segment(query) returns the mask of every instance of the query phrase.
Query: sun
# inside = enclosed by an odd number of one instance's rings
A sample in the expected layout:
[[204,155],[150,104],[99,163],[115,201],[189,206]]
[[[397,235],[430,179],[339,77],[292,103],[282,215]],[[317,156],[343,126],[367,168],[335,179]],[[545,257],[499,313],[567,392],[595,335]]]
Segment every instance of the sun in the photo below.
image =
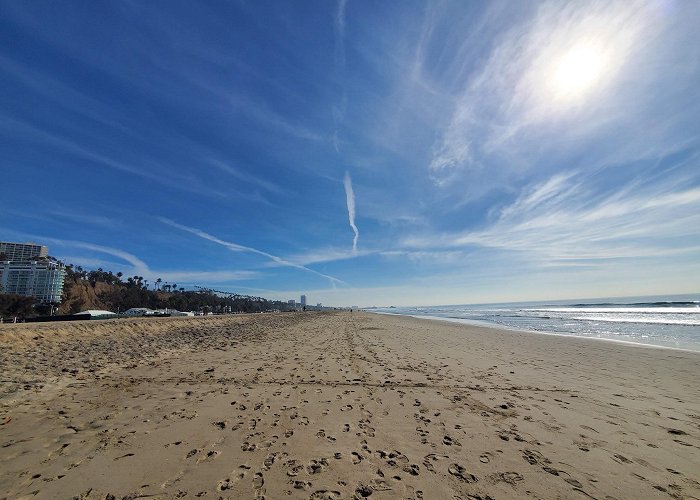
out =
[[605,59],[601,50],[593,45],[585,44],[578,44],[568,50],[554,63],[550,77],[551,89],[557,99],[578,99],[594,88],[604,74]]

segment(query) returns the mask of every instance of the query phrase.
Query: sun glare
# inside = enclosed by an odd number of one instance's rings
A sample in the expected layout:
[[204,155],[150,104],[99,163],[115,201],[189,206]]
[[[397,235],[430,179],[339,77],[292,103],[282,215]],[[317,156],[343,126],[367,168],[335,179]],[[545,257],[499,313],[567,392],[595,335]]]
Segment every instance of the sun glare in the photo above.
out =
[[592,46],[583,44],[574,47],[567,51],[554,65],[551,83],[554,92],[557,98],[570,99],[578,98],[593,88],[602,75],[604,67],[604,61],[601,51]]

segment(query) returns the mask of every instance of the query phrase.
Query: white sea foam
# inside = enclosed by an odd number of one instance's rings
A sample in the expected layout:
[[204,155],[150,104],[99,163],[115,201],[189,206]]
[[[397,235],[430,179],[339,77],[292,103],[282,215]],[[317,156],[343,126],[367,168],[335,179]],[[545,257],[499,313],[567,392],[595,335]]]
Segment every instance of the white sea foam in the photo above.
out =
[[600,338],[661,346],[700,350],[700,306],[696,300],[697,296],[680,297],[655,297],[650,300],[629,299],[611,301],[607,299],[585,303],[469,305],[394,308],[383,311],[400,314],[428,316],[439,318],[491,324],[503,327],[529,331],[547,332],[591,338]]

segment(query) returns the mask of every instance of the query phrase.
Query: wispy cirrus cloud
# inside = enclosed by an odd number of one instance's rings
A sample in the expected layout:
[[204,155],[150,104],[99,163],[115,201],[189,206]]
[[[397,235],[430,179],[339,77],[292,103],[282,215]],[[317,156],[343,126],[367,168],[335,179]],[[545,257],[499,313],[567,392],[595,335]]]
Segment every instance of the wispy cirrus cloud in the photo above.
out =
[[142,260],[133,254],[117,248],[80,241],[46,237],[36,237],[37,240],[62,247],[85,249],[119,258],[128,263],[136,274],[147,275],[151,272],[149,266]]
[[[693,134],[686,126],[688,113],[678,108],[677,100],[684,84],[670,76],[690,68],[681,68],[678,61],[694,60],[700,52],[689,39],[691,18],[697,20],[697,8],[684,20],[672,19],[660,3],[636,2],[603,2],[573,3],[547,2],[538,6],[534,13],[499,36],[485,63],[467,75],[447,123],[434,145],[428,169],[436,186],[447,187],[469,175],[471,180],[494,177],[506,182],[510,174],[528,171],[545,163],[547,158],[577,155],[588,145],[595,143],[598,147],[587,151],[589,162],[606,165],[666,154],[683,146],[683,141]],[[557,83],[558,73],[571,53],[594,52],[596,68],[589,87],[582,90],[575,79],[565,85]],[[685,37],[685,43],[677,43],[686,53],[675,62],[664,55],[669,48],[665,40],[681,41]],[[663,125],[648,129],[646,134],[638,134],[636,124],[650,120]],[[662,97],[649,89],[659,86],[669,89]],[[686,105],[698,110],[697,103],[688,99]],[[461,48],[455,51],[454,69],[459,66],[456,55],[462,52]],[[428,28],[423,34],[429,41],[432,31]],[[421,52],[428,41],[424,41],[418,46]],[[639,85],[630,86],[629,81],[638,81]],[[555,133],[557,141],[548,140]]]
[[282,266],[289,267],[311,273],[329,280],[334,287],[337,284],[345,284],[345,282],[337,278],[314,270],[303,265],[297,264],[288,260],[258,249],[223,240],[206,232],[199,229],[180,224],[164,217],[158,217],[158,220],[165,224],[197,236],[201,238],[223,246],[234,252],[246,252],[256,254],[265,257],[275,263]]
[[345,21],[347,0],[338,0],[334,21],[334,60],[336,79],[339,81],[340,93],[339,101],[332,105],[332,114],[334,127],[332,141],[336,153],[340,154],[340,135],[339,128],[345,116],[347,105],[347,95],[344,84],[345,76]]
[[355,223],[355,218],[356,214],[355,209],[355,197],[351,178],[347,170],[344,177],[344,184],[349,223],[354,235],[352,248],[355,253],[357,252],[357,245],[359,237],[359,231]]
[[261,124],[298,139],[320,142],[327,139],[323,134],[319,133],[300,122],[291,119],[277,111],[272,107],[264,102],[257,101],[249,95],[235,94],[229,94],[228,99],[232,110],[242,113]]
[[290,256],[286,259],[300,265],[305,265],[342,261],[371,255],[378,252],[365,250],[357,251],[338,248],[321,248]]
[[[22,235],[23,237],[42,242],[58,249],[58,252],[51,252],[67,263],[93,268],[102,267],[106,269],[126,271],[125,275],[138,275],[154,282],[158,277],[167,282],[185,284],[208,283],[220,283],[249,280],[260,277],[260,273],[256,271],[244,270],[232,270],[228,269],[212,271],[208,270],[166,269],[152,269],[145,261],[133,254],[118,248],[76,240],[64,239],[35,235]],[[119,260],[96,258],[94,253],[111,256]],[[75,253],[75,249],[88,250],[92,255],[82,255]],[[62,253],[61,249],[69,249],[73,254]]]
[[182,173],[169,171],[167,167],[156,162],[142,158],[133,163],[120,159],[116,159],[88,145],[84,145],[64,136],[16,119],[6,115],[0,115],[0,131],[15,135],[20,134],[45,146],[49,146],[102,167],[145,179],[158,185],[181,191],[207,196],[226,197],[225,193],[202,183],[193,173]]
[[347,0],[338,0],[334,21],[334,30],[335,50],[334,54],[337,67],[343,68],[345,64],[345,21]]
[[488,248],[517,252],[539,262],[589,260],[593,262],[621,258],[657,257],[692,252],[700,245],[700,189],[697,177],[670,178],[660,182],[633,183],[606,194],[598,193],[592,183],[592,179],[581,173],[569,172],[554,175],[546,181],[526,187],[517,199],[497,212],[493,221],[480,230],[438,234],[407,238],[404,242],[408,248],[443,249],[466,248]]
[[211,158],[210,163],[220,170],[227,173],[237,179],[249,184],[257,186],[273,194],[279,194],[283,192],[282,188],[276,184],[265,179],[254,175],[247,171],[236,168],[225,162]]
[[100,215],[84,213],[63,209],[55,210],[49,211],[49,213],[56,218],[76,222],[80,224],[87,224],[109,228],[114,228],[122,225],[122,221],[109,217]]

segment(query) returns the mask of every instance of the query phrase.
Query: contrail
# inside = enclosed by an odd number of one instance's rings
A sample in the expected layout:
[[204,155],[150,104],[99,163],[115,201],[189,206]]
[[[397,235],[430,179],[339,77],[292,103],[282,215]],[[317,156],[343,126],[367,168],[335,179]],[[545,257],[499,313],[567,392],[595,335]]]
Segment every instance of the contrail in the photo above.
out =
[[199,229],[180,224],[164,217],[157,217],[163,223],[195,235],[201,238],[205,239],[223,246],[234,252],[248,252],[260,255],[265,257],[280,265],[306,271],[330,280],[334,289],[337,283],[346,284],[346,283],[332,276],[321,273],[302,265],[296,264],[279,257],[257,249],[222,240],[214,236]]
[[355,197],[349,172],[346,171],[344,179],[344,184],[346,195],[349,223],[354,233],[353,246],[353,252],[357,253],[357,244],[359,237],[359,232],[355,222]]

